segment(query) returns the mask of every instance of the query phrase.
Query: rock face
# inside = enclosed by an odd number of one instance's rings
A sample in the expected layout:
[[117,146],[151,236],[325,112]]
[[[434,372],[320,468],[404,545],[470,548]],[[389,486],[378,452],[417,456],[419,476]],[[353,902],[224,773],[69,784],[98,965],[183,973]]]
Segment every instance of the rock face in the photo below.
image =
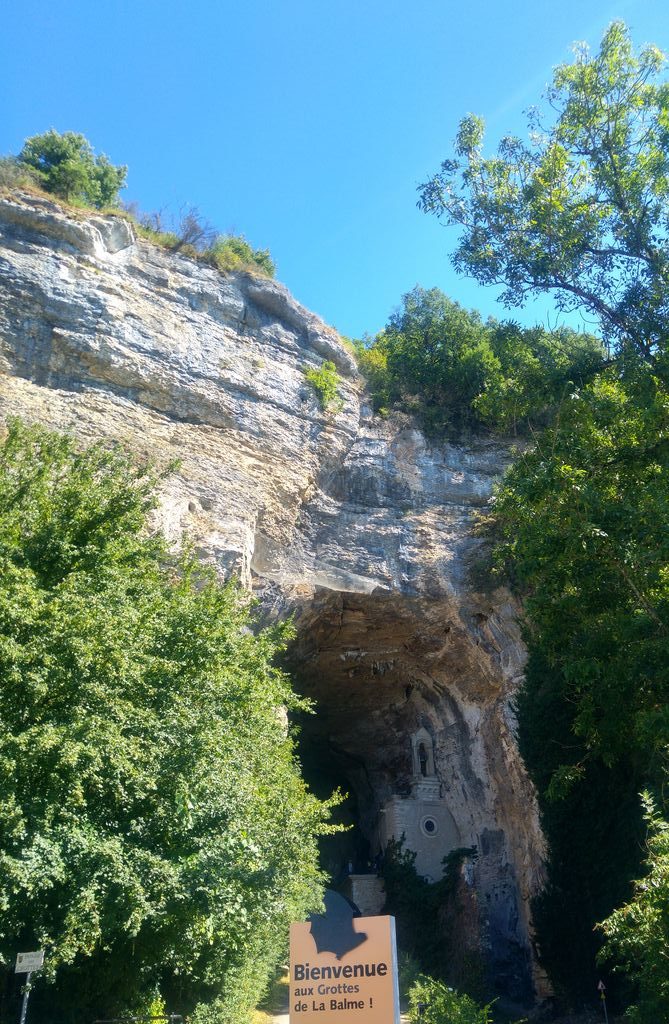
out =
[[[372,418],[353,359],[332,330],[298,304],[281,284],[243,274],[227,275],[135,239],[132,227],[120,217],[77,216],[44,199],[17,193],[0,200],[0,412],[74,432],[83,440],[114,437],[160,463],[179,459],[179,468],[164,487],[160,526],[175,542],[186,531],[205,558],[255,591],[268,618],[295,614],[297,637],[291,657],[301,688],[316,700],[318,711],[308,728],[357,793],[361,828],[375,850],[383,809],[393,798],[409,795],[417,771],[410,738],[420,730],[431,738],[438,798],[448,807],[463,846],[476,848],[477,856],[466,864],[461,882],[469,894],[463,942],[480,949],[500,994],[527,1003],[542,985],[532,955],[529,901],[541,884],[543,849],[535,798],[516,749],[511,701],[521,676],[524,654],[517,622],[517,608],[508,592],[479,593],[471,578],[479,548],[472,524],[510,456],[504,446],[489,441],[435,448],[415,428]],[[341,410],[324,413],[304,370],[333,359],[340,373]]]

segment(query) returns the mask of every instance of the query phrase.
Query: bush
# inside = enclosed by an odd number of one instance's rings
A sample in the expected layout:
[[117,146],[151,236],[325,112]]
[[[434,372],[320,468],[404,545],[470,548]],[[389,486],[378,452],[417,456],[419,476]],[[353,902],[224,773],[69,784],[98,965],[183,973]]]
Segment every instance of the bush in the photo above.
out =
[[44,189],[70,202],[78,202],[98,208],[117,205],[119,201],[119,192],[125,185],[127,166],[113,166],[105,155],[95,156],[90,143],[82,134],[71,132],[59,133],[52,129],[45,133],[27,139],[18,157],[18,162],[33,170]]
[[636,1024],[654,1024],[658,1021],[669,1019],[669,823],[662,818],[649,794],[645,792],[643,799],[648,830],[646,875],[634,884],[634,896],[630,901],[616,910],[599,926],[607,940],[600,954],[600,960],[614,959],[638,985],[637,1004],[627,1009],[627,1016]]
[[409,1020],[414,1024],[492,1024],[491,1004],[480,1006],[467,995],[461,995],[441,982],[426,975],[420,975],[409,991]]
[[212,226],[203,218],[194,206],[182,210],[178,218],[167,215],[162,211],[146,214],[142,213],[134,202],[125,206],[126,213],[130,215],[137,228],[139,235],[173,253],[179,253],[208,264],[225,273],[241,271],[272,278],[276,269],[269,250],[254,249],[243,236],[216,234]]
[[154,1000],[205,1021],[213,1003],[221,1020],[241,1020],[255,1004],[284,949],[289,922],[319,906],[321,887],[316,838],[325,828],[326,806],[307,793],[278,708],[303,706],[292,694],[287,677],[272,664],[288,637],[284,627],[261,630],[251,616],[246,596],[185,555],[178,559],[149,527],[148,514],[156,503],[156,477],[145,467],[134,466],[120,449],[99,444],[81,452],[70,438],[14,423],[0,449],[0,834],[0,988],[18,949],[46,948],[45,973],[33,995],[37,1020],[75,1023],[141,1012]]
[[249,271],[253,273],[259,273],[267,277],[274,277],[276,269],[269,250],[255,250],[243,236],[227,235],[219,235],[210,247],[203,252],[202,258],[222,271],[228,272],[237,271]]
[[393,406],[417,415],[427,433],[444,434],[483,429],[518,434],[546,424],[568,392],[587,382],[601,365],[605,353],[598,339],[564,328],[549,333],[540,327],[525,329],[514,323],[483,322],[478,312],[466,310],[435,288],[428,290],[417,287],[402,297],[402,306],[392,314],[385,329],[374,338],[356,343],[359,368],[367,380],[377,412]]
[[331,410],[336,411],[344,405],[339,397],[339,376],[335,364],[329,360],[325,360],[319,369],[308,368],[304,371],[306,379],[310,382],[317,392],[320,404],[323,411]]

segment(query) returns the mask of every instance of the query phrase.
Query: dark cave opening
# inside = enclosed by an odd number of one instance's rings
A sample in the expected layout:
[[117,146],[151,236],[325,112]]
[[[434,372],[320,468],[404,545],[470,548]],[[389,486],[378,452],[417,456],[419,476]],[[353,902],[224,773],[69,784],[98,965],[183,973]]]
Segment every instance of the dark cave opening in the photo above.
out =
[[[417,853],[415,866],[420,879],[438,884],[443,875],[443,859],[458,848],[474,850],[476,856],[461,864],[453,893],[429,925],[455,966],[448,982],[467,985],[468,964],[482,964],[487,994],[517,1005],[529,1006],[533,999],[532,955],[528,930],[529,910],[521,891],[514,856],[515,828],[522,812],[522,794],[508,771],[506,748],[499,742],[504,724],[499,682],[483,657],[469,625],[457,617],[448,601],[429,602],[383,593],[364,595],[317,590],[311,603],[301,606],[295,618],[297,634],[286,659],[297,691],[314,702],[314,713],[299,715],[299,753],[306,780],[316,794],[325,798],[338,788],[348,795],[334,815],[349,830],[322,840],[321,861],[334,886],[356,899],[352,877],[365,901],[365,876],[374,875],[387,844],[404,836],[405,848]],[[382,912],[383,899],[370,912]]]
[[310,735],[308,725],[304,725],[304,716],[300,716],[300,731],[298,750],[304,777],[311,791],[321,799],[327,799],[335,792],[342,793],[342,801],[332,810],[332,823],[343,826],[343,831],[321,837],[319,845],[320,853],[320,866],[327,876],[331,887],[340,889],[349,875],[373,870],[373,857],[370,842],[360,828],[360,812],[356,789],[351,782],[351,767],[347,771],[345,755]]

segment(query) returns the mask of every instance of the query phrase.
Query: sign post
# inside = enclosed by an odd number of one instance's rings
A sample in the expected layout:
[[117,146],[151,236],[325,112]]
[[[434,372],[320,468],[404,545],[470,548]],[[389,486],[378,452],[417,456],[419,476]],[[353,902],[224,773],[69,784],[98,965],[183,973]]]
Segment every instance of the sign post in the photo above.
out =
[[351,907],[343,897],[329,891],[325,895],[326,914],[312,916],[309,922],[291,924],[290,942],[290,1024],[400,1024],[397,961],[394,918],[386,916],[353,918]]
[[20,1024],[25,1024],[27,1013],[28,1000],[31,988],[31,980],[33,972],[40,969],[43,965],[44,959],[44,950],[35,952],[23,953],[18,953],[15,968],[15,973],[26,973],[26,979],[23,989],[23,995],[20,1019]]
[[602,980],[600,980],[597,987],[599,992],[602,1003],[605,1021],[605,1024],[608,1024],[608,1016],[606,1002],[606,988]]

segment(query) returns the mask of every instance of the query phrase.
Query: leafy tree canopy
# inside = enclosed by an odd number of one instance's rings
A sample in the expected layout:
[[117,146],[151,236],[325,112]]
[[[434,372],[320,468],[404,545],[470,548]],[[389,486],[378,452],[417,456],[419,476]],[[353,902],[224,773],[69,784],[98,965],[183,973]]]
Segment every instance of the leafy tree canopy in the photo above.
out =
[[186,556],[175,558],[147,525],[157,481],[149,469],[133,467],[121,451],[99,444],[80,452],[69,438],[13,423],[0,450],[0,786],[0,961],[10,965],[19,949],[46,948],[46,972],[32,997],[41,1020],[87,1021],[145,1009],[155,998],[177,1012],[195,1012],[195,1019],[241,1020],[256,1000],[283,947],[287,923],[319,904],[320,883],[315,836],[323,830],[328,807],[306,793],[278,708],[297,705],[286,677],[271,664],[288,637],[285,627],[257,631],[244,596]]
[[418,286],[402,297],[402,306],[391,315],[387,327],[368,344],[358,344],[357,354],[362,370],[367,376],[377,408],[399,407],[418,414],[425,428],[431,433],[478,429],[517,433],[546,422],[568,389],[587,381],[600,366],[605,352],[597,338],[564,328],[551,333],[538,327],[526,330],[513,323],[483,322],[478,312],[466,310],[436,288],[426,290]]
[[[667,817],[665,770],[669,741],[669,589],[669,392],[668,316],[669,312],[669,84],[658,80],[665,58],[655,46],[635,52],[624,24],[614,22],[595,56],[579,46],[573,62],[557,68],[548,96],[549,117],[531,113],[529,142],[505,138],[495,156],[485,156],[483,120],[470,115],[461,122],[454,153],[420,189],[420,207],[462,229],[453,264],[483,283],[503,285],[502,301],[512,306],[537,293],[552,291],[563,310],[578,309],[598,320],[614,360],[591,379],[567,391],[547,429],[509,471],[495,505],[500,558],[525,599],[529,661],[519,709],[521,747],[539,791],[550,846],[549,883],[537,913],[540,944],[551,975],[571,1000],[591,989],[595,947],[593,924],[630,899],[608,929],[610,950],[623,956],[629,975],[640,981],[638,1020],[669,1018],[669,1003],[655,959],[663,931],[648,929],[648,943],[630,941],[623,922],[657,921],[666,911],[654,859],[648,861],[649,879],[631,893],[630,882],[639,865],[639,806],[632,808],[632,794],[647,785],[656,795],[658,814]],[[587,951],[578,964],[574,951]],[[493,386],[481,402],[496,396]]]
[[508,305],[521,305],[530,294],[553,290],[561,309],[582,309],[598,318],[605,336],[619,345],[630,344],[647,358],[666,349],[669,308],[669,84],[656,82],[665,58],[654,45],[635,54],[625,25],[615,21],[606,32],[598,54],[592,58],[584,44],[577,49],[575,62],[557,67],[548,97],[552,115],[545,126],[538,112],[531,114],[529,143],[510,137],[503,140],[495,157],[483,156],[484,121],[470,114],[460,123],[454,153],[420,189],[419,207],[463,229],[453,260],[455,267],[485,284],[503,284],[502,300]]
[[669,1001],[669,894],[669,826],[658,813],[651,796],[645,792],[644,799],[649,836],[647,847],[646,877],[635,885],[634,894],[628,903],[617,910],[600,926],[607,940],[600,957],[605,963],[607,957],[615,957],[639,984],[639,1003],[628,1010],[627,1015],[635,1024],[652,1024],[666,1018]]
[[113,165],[105,155],[95,156],[91,145],[82,134],[71,132],[60,133],[52,129],[44,133],[27,139],[18,157],[19,163],[31,168],[38,174],[41,183],[45,189],[69,201],[77,201],[99,208],[118,205],[120,191],[125,185],[127,167]]
[[[613,369],[563,406],[558,424],[543,433],[533,450],[523,455],[509,471],[494,507],[503,540],[498,550],[525,596],[533,649],[541,651],[551,666],[561,666],[566,696],[572,708],[574,733],[583,739],[590,754],[610,764],[633,748],[649,770],[659,765],[669,738],[669,669],[666,659],[669,617],[669,395],[647,370],[639,370],[635,378],[622,380]],[[567,766],[552,779],[554,788],[579,769]]]
[[[638,367],[634,377],[628,365],[625,375],[613,367],[564,403],[554,424],[537,437],[535,447],[521,456],[507,474],[495,503],[499,556],[525,601],[529,658],[518,706],[521,750],[541,796],[543,825],[550,843],[547,888],[534,909],[544,962],[559,994],[569,1002],[589,998],[597,981],[595,955],[602,940],[592,927],[628,898],[631,879],[639,872],[642,833],[638,792],[649,784],[660,795],[669,742],[669,471],[669,394],[647,367]],[[624,1004],[629,995],[618,980],[610,992]]]

